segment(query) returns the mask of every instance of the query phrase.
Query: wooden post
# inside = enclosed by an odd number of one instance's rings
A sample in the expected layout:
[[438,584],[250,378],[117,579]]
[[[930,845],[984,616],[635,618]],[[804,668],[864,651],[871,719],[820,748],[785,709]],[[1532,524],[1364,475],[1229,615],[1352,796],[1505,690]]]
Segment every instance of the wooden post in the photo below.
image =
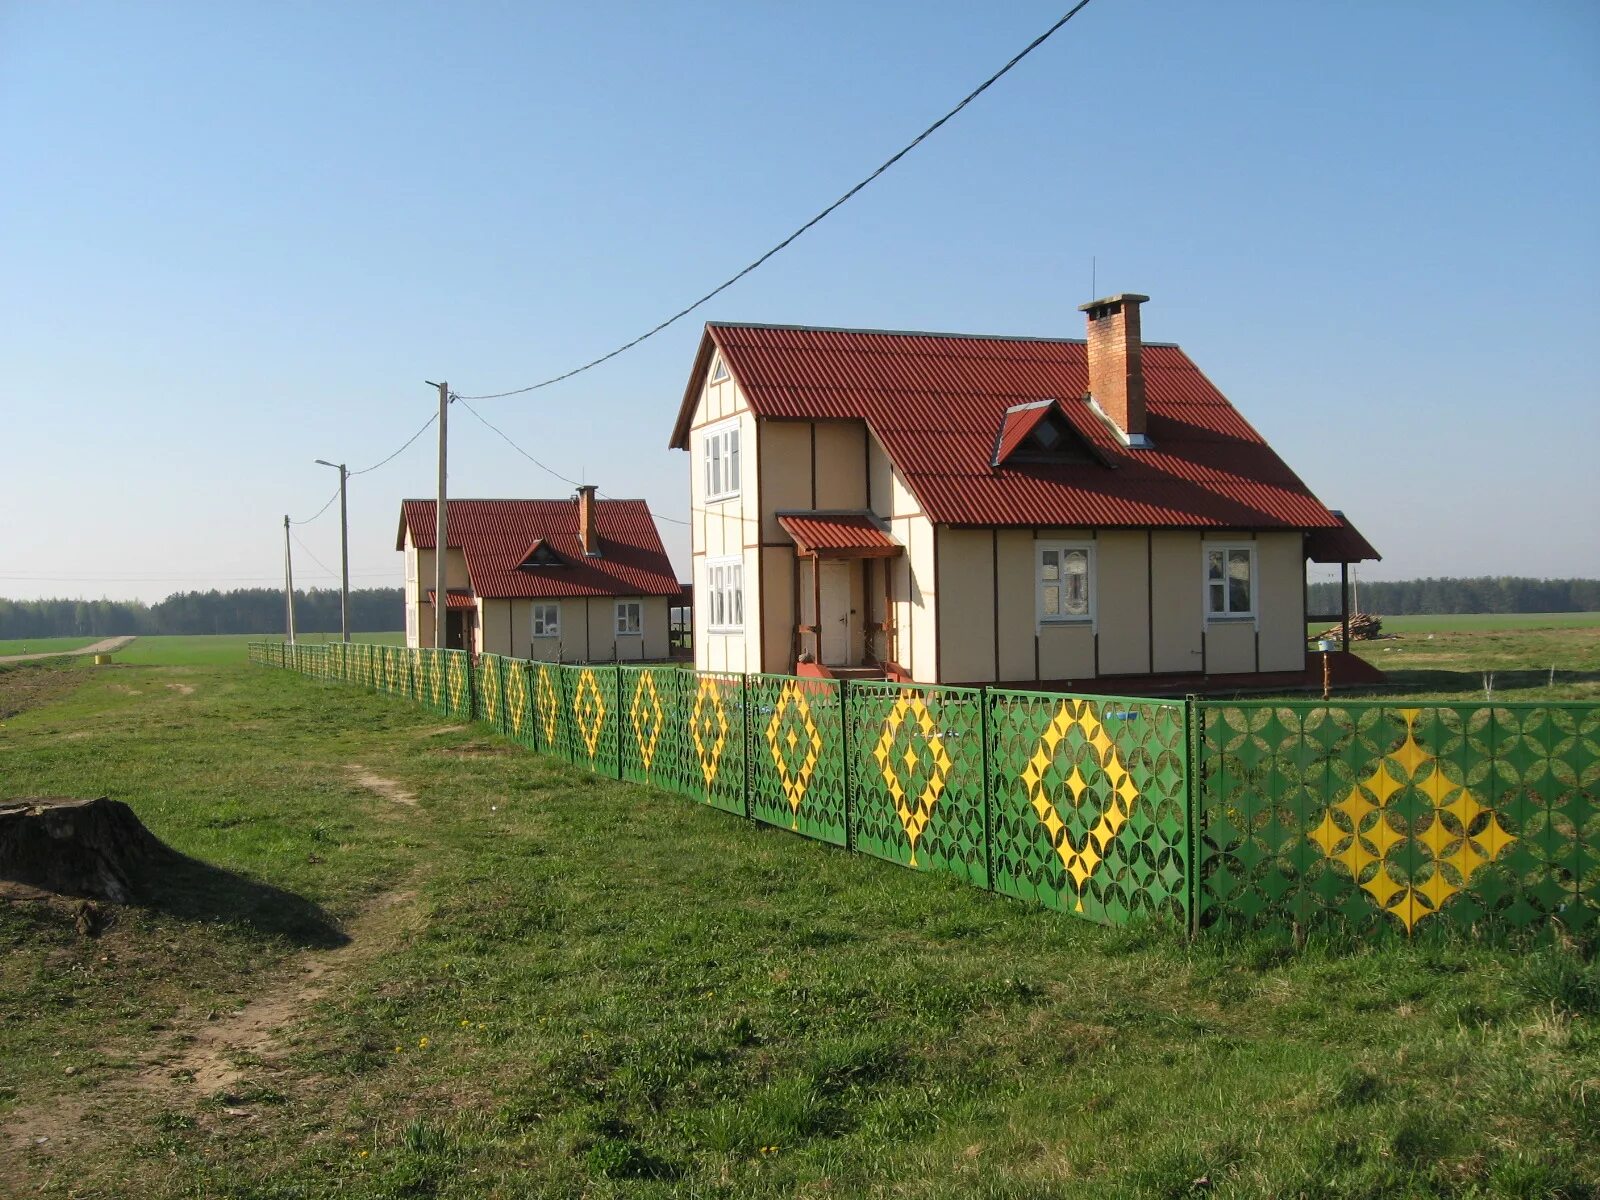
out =
[[1349,652],[1349,616],[1348,563],[1340,563],[1341,598],[1341,649],[1345,652]]
[[821,597],[820,576],[820,556],[813,551],[812,557],[814,610],[813,614],[814,644],[815,663],[821,666],[821,634],[822,622],[820,601]]

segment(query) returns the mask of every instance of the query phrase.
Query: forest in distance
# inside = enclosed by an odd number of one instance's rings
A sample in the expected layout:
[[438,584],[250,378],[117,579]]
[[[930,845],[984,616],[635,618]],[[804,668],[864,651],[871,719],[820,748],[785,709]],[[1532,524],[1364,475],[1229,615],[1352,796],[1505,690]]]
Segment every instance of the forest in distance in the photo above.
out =
[[[152,606],[141,601],[70,599],[0,600],[0,638],[81,636],[232,634],[269,634],[285,632],[285,609],[282,589],[249,588],[245,589],[175,592]],[[1382,615],[1580,612],[1600,611],[1600,579],[1471,578],[1433,578],[1405,581],[1360,581],[1359,610]],[[351,591],[351,631],[373,632],[402,630],[405,624],[402,588],[368,588]],[[296,590],[296,631],[310,633],[338,632],[341,626],[338,589]],[[1333,614],[1341,609],[1337,582],[1316,582],[1308,585],[1308,613]]]
[[[69,599],[0,600],[0,639],[67,636],[169,635],[283,633],[287,619],[283,589],[248,588],[244,589],[177,592],[150,606],[141,601]],[[405,629],[403,589],[397,588],[353,589],[350,594],[350,630],[370,633]],[[339,632],[341,628],[340,591],[336,588],[295,591],[295,620],[297,633]]]

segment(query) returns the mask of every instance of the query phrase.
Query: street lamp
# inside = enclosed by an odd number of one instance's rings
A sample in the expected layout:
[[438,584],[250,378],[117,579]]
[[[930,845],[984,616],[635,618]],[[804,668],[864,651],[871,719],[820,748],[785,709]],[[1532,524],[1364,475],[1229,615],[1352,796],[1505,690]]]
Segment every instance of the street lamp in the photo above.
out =
[[315,463],[337,469],[340,473],[341,545],[342,571],[341,600],[341,617],[342,639],[347,645],[350,641],[349,610],[348,529],[346,499],[346,485],[349,474],[346,464],[336,464],[319,458]]

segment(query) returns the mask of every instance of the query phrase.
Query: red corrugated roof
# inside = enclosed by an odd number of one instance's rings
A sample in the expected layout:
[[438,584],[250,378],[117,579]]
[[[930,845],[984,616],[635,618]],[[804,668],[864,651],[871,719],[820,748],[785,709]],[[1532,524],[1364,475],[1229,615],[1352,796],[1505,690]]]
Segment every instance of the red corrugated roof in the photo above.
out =
[[[1143,349],[1150,450],[1130,450],[1099,413],[1082,399],[1088,389],[1087,348],[1083,341],[843,330],[709,323],[672,443],[685,448],[700,376],[713,349],[719,350],[754,412],[772,419],[861,419],[869,425],[933,522],[955,525],[1332,529],[1338,521],[1178,347],[1147,343]],[[1056,400],[1070,424],[1103,461],[1083,464],[1023,462],[991,467],[1007,408],[1040,400]]]
[[825,556],[888,557],[902,553],[902,547],[866,513],[808,513],[779,514],[778,523],[792,536],[800,550]]
[[[458,589],[447,589],[446,598],[446,609],[476,609],[476,599],[471,593]],[[435,603],[436,589],[429,588],[426,592],[427,602],[431,605]]]
[[[463,549],[474,592],[482,598],[536,598],[593,596],[680,595],[680,589],[646,504],[643,500],[596,500],[595,519],[600,557],[585,557],[579,540],[577,504],[572,500],[459,500],[448,501],[447,534],[449,547]],[[435,544],[435,500],[404,500],[396,549],[403,549],[407,529],[418,548],[431,549]],[[531,545],[542,539],[560,559],[559,564],[518,570]]]

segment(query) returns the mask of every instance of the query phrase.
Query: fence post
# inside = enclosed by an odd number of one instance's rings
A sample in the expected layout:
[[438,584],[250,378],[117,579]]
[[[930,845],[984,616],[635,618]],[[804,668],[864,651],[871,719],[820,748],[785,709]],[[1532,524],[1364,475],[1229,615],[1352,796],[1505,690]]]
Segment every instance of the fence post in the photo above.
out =
[[753,807],[752,800],[752,760],[754,753],[751,731],[751,677],[748,672],[740,675],[741,683],[741,695],[742,727],[740,733],[743,746],[743,814],[746,819],[751,819]]
[[616,776],[619,780],[624,777],[623,766],[623,735],[625,730],[623,698],[623,673],[621,665],[617,663],[612,666],[616,681],[615,692],[617,705],[616,710]]
[[855,852],[855,830],[853,820],[852,773],[851,769],[852,755],[852,743],[848,696],[851,682],[847,679],[840,679],[838,683],[841,736],[841,784],[843,792],[843,810],[846,836],[845,847],[848,852]]
[[980,688],[980,723],[983,812],[983,848],[987,890],[995,891],[995,868],[993,851],[992,758],[990,739],[991,732],[990,697],[990,688],[986,685]]
[[1197,696],[1190,694],[1183,700],[1185,753],[1185,843],[1187,885],[1186,889],[1189,911],[1189,934],[1196,937],[1200,930],[1200,877],[1201,861],[1200,810],[1203,797],[1202,765],[1204,749],[1203,728],[1204,713]]

